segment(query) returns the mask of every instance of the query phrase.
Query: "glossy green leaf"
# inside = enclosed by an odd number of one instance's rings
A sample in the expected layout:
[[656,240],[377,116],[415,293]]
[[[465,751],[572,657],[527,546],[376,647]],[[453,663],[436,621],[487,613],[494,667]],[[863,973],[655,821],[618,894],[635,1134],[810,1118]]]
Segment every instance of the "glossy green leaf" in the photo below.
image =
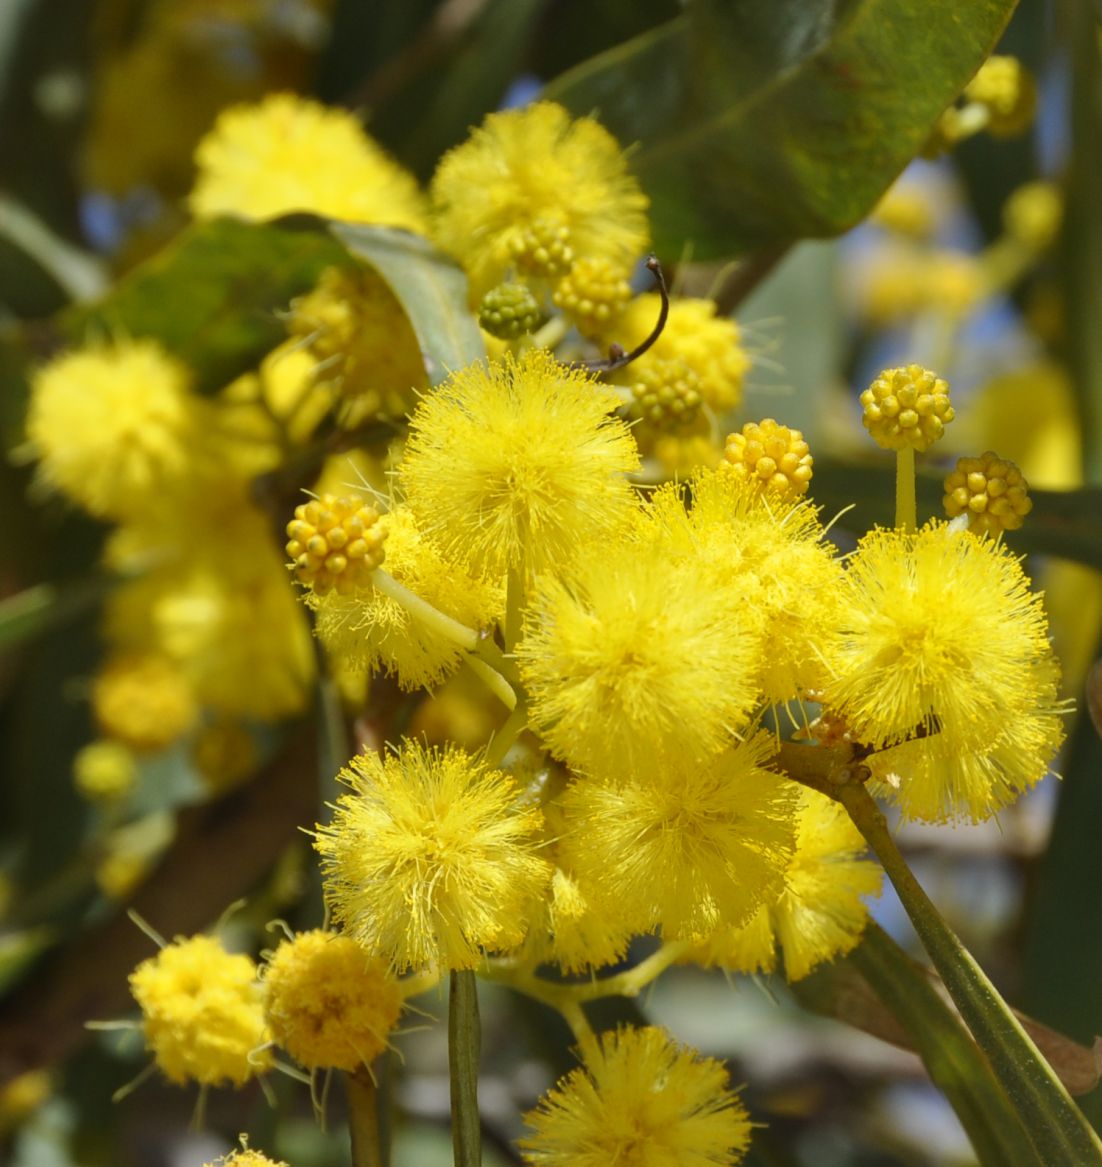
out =
[[568,71],[548,86],[545,94],[580,114],[595,112],[623,144],[638,143],[631,164],[653,202],[653,229],[660,254],[676,257],[690,240],[695,258],[718,257],[801,238],[833,236],[859,222],[924,143],[934,123],[990,53],[1013,11],[1015,0],[781,0],[694,0],[683,16]]
[[373,226],[332,223],[332,234],[347,248],[349,253],[373,267],[389,286],[408,316],[420,343],[431,383],[436,385],[451,372],[485,356],[485,350],[478,324],[467,307],[467,282],[462,270],[421,237],[402,231]]
[[991,1067],[954,1012],[939,995],[926,973],[875,923],[870,923],[860,945],[847,957],[818,969],[812,976],[791,986],[794,995],[807,1007],[851,1024],[883,1039],[916,1050],[922,1058],[932,1080],[943,1091],[961,1121],[983,1167],[1043,1167],[1018,1114],[992,1072]]
[[102,300],[63,313],[60,328],[69,343],[84,343],[90,336],[120,333],[134,337],[153,337],[193,368],[200,390],[213,393],[254,364],[286,335],[278,314],[286,309],[291,298],[311,287],[324,267],[343,260],[342,250],[312,216],[293,216],[267,223],[251,223],[226,217],[198,223],[186,229],[173,243],[123,277]]

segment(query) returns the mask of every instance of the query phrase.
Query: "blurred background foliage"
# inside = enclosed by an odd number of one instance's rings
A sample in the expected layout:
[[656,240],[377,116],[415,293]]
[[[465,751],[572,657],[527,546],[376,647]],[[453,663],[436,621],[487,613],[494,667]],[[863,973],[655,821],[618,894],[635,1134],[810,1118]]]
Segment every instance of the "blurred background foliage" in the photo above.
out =
[[[842,541],[891,516],[891,469],[861,444],[855,394],[880,367],[918,358],[949,377],[960,405],[941,460],[991,447],[1020,464],[1035,488],[1036,511],[1011,539],[1047,591],[1056,643],[1079,711],[1102,625],[1102,119],[1098,8],[1085,0],[1023,0],[1004,31],[1011,3],[677,3],[660,0],[9,0],[0,7],[0,419],[0,498],[5,530],[0,567],[0,1077],[0,1155],[19,1165],[198,1163],[229,1148],[238,1130],[300,1167],[345,1162],[337,1100],[327,1135],[315,1126],[304,1087],[275,1076],[276,1109],[254,1090],[211,1095],[205,1133],[187,1132],[195,1097],[154,1080],[118,1106],[109,1098],[144,1062],[139,1047],[86,1034],[84,1021],[127,1014],[126,974],[150,947],[123,912],[131,903],[165,935],[208,929],[232,900],[248,897],[228,926],[245,947],[269,943],[268,920],[316,923],[320,892],[299,828],[321,815],[345,727],[324,685],[314,714],[264,740],[263,765],[232,791],[213,798],[184,750],[169,750],[142,767],[134,824],[114,824],[73,789],[72,758],[93,735],[88,683],[99,658],[98,607],[111,585],[97,567],[104,529],[42,494],[20,456],[27,370],[62,347],[107,328],[154,336],[188,360],[210,393],[252,367],[283,335],[278,312],[348,246],[390,281],[428,351],[462,352],[432,260],[386,257],[369,231],[342,236],[307,216],[249,228],[222,221],[191,227],[184,209],[195,145],[223,106],[286,88],[365,112],[370,132],[422,179],[486,112],[545,90],[578,114],[595,111],[625,144],[654,205],[655,240],[679,287],[736,308],[755,361],[740,422],[771,414],[803,430],[817,458],[813,495],[829,514],[855,504],[838,526]],[[641,1004],[605,1005],[651,1018],[732,1065],[760,1129],[748,1162],[761,1166],[966,1164],[972,1159],[958,1124],[911,1054],[801,1009],[786,989],[674,969]],[[1088,716],[1073,716],[1059,786],[1052,779],[994,823],[972,828],[908,828],[900,834],[920,879],[1012,1002],[1083,1044],[1102,1028],[1102,933],[1093,896],[1102,879],[1102,746]],[[901,185],[920,222],[910,235],[866,217],[994,43],[1023,60],[1039,81],[1038,117],[1029,132],[1007,141],[978,134],[947,157],[910,166]],[[555,1017],[498,989],[485,991],[486,1162],[511,1162],[517,1115],[569,1061],[569,1038]],[[450,1162],[446,1060],[440,1026],[406,1034],[382,1073],[396,1104],[395,1163]],[[1061,235],[994,296],[969,293],[969,268],[1000,243],[1009,194],[1038,178],[1053,182],[1065,205]],[[898,304],[883,273],[917,262],[942,281],[924,304]],[[430,731],[441,701],[467,710],[477,739],[479,709],[456,690],[413,712]],[[941,464],[920,483],[920,511],[939,512]],[[888,932],[912,943],[888,896],[876,915]],[[392,718],[401,699],[380,685],[372,706]],[[109,855],[129,854],[134,878],[110,878]],[[810,1006],[845,1014],[828,990]],[[1081,1101],[1096,1122],[1102,1110],[1097,1090]]]

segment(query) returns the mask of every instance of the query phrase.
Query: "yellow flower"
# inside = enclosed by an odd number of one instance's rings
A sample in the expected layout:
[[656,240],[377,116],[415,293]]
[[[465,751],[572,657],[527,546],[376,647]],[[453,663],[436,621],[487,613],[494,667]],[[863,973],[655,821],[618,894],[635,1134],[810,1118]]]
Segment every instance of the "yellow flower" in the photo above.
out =
[[769,489],[785,498],[797,498],[806,493],[812,476],[813,459],[801,431],[780,425],[771,417],[759,423],[747,422],[740,432],[727,436],[724,457],[735,477],[763,489]]
[[[1019,563],[1002,544],[933,522],[916,533],[876,530],[864,538],[849,562],[844,593],[843,635],[832,647],[829,662],[836,677],[826,691],[826,704],[844,718],[855,738],[879,749],[895,746],[916,735],[927,735],[879,758],[876,765],[900,773],[898,763],[923,759],[915,790],[900,789],[900,803],[923,818],[965,813],[983,818],[1044,774],[1061,739],[1056,698],[1058,669],[1051,653],[1041,597],[1032,591]],[[937,760],[954,762],[937,775]]]
[[383,758],[367,753],[358,755],[340,777],[353,791],[338,799],[331,824],[319,826],[314,845],[321,855],[328,900],[335,919],[349,936],[389,961],[395,971],[433,966],[443,969],[474,968],[483,960],[485,950],[513,947],[523,939],[523,908],[550,879],[549,865],[535,853],[543,818],[540,810],[517,805],[518,790],[510,778],[460,749],[431,750],[407,739],[400,750]]
[[167,746],[181,736],[193,725],[198,713],[195,696],[183,672],[173,661],[160,654],[118,655],[104,666],[92,684],[92,704],[97,722],[105,734],[138,750],[155,750]]
[[778,895],[795,839],[796,787],[764,768],[776,747],[769,733],[760,733],[702,765],[687,758],[664,765],[637,779],[614,783],[588,779],[576,779],[561,800],[565,826],[559,849],[565,865],[610,905],[614,905],[638,933],[659,927],[667,937],[699,937],[721,926],[743,924],[761,903]]
[[[458,668],[464,656],[456,644],[411,615],[401,604],[369,586],[345,596],[333,591],[324,596],[308,596],[308,603],[316,612],[316,632],[328,650],[347,666],[373,671],[381,669],[395,676],[406,691],[435,687]],[[501,585],[472,575],[455,563],[444,558],[434,544],[421,535],[408,507],[397,507],[387,514],[386,566],[391,576],[426,602],[470,628],[491,627],[504,612],[504,590]]]
[[564,1077],[524,1119],[535,1133],[520,1142],[526,1162],[541,1167],[723,1167],[739,1162],[750,1143],[750,1125],[747,1114],[730,1087],[725,1066],[675,1042],[665,1031],[655,1027],[625,1028],[601,1035],[599,1047],[587,1056],[584,1065]]
[[425,223],[422,198],[413,177],[384,153],[351,113],[288,93],[272,93],[256,104],[235,105],[224,110],[196,149],[197,179],[188,201],[192,214],[201,219],[228,213],[255,220],[269,219],[292,211],[307,211],[342,220],[423,230]]
[[896,450],[912,448],[922,453],[943,435],[945,426],[954,419],[954,411],[950,401],[948,384],[934,373],[913,363],[905,367],[884,370],[861,395],[863,425],[881,448]]
[[302,1065],[310,1069],[330,1067],[351,1071],[370,1064],[387,1045],[387,1036],[396,1026],[403,1004],[402,990],[381,959],[370,955],[349,937],[319,930],[301,933],[282,943],[265,964],[263,972],[265,1015],[274,1039]]
[[952,472],[945,479],[943,505],[947,515],[951,518],[967,513],[970,530],[993,535],[1020,528],[1024,518],[1032,509],[1032,501],[1028,496],[1028,484],[1017,466],[989,450],[976,458],[960,458]]
[[668,558],[699,579],[701,587],[734,588],[743,619],[755,621],[763,645],[751,665],[750,678],[769,703],[782,704],[810,689],[822,686],[827,679],[823,645],[837,627],[838,590],[842,582],[842,569],[812,507],[805,502],[765,493],[721,464],[719,471],[700,470],[688,483],[693,507],[687,512],[680,486],[668,484],[655,491],[640,523],[640,534],[657,558]]
[[261,1152],[250,1149],[244,1145],[246,1136],[242,1135],[241,1140],[243,1145],[242,1149],[221,1157],[203,1166],[206,1167],[289,1167],[284,1161],[277,1161],[273,1160]]
[[805,787],[800,792],[796,844],[784,872],[783,889],[777,901],[763,905],[751,920],[740,928],[721,930],[702,945],[693,959],[744,973],[775,971],[777,943],[783,948],[785,976],[791,981],[800,980],[819,964],[849,952],[859,942],[869,914],[862,897],[879,895],[883,872],[876,863],[863,857],[867,846],[843,809],[834,801]]
[[572,120],[565,109],[550,102],[538,102],[524,109],[491,113],[467,141],[448,152],[440,161],[431,185],[435,241],[458,258],[468,272],[472,306],[516,270],[546,277],[564,273],[576,258],[605,259],[628,269],[648,246],[647,199],[627,170],[624,156],[616,140],[591,117]]
[[989,119],[986,127],[991,135],[997,137],[1012,137],[1024,131],[1032,123],[1036,107],[1036,86],[1032,76],[1019,59],[1011,56],[992,55],[982,66],[963,92],[967,100],[981,104],[987,108]]
[[386,525],[375,508],[356,495],[339,497],[324,494],[296,507],[293,518],[285,527],[288,538],[285,548],[296,578],[320,597],[333,590],[346,596],[370,583],[372,573],[380,567],[385,557]]
[[544,350],[535,349],[497,365],[474,364],[456,373],[421,402],[412,416],[405,458],[399,468],[399,479],[421,532],[438,544],[442,553],[485,575],[500,576],[509,568],[559,569],[573,558],[580,542],[607,538],[624,525],[634,503],[625,475],[638,467],[638,452],[626,426],[610,414],[620,402],[615,393],[585,374],[562,365]]
[[335,390],[341,424],[350,428],[377,416],[403,417],[413,405],[416,391],[427,387],[425,358],[408,317],[386,282],[369,268],[326,268],[313,291],[292,300],[288,323],[290,334],[306,344],[318,367],[318,379]]
[[122,742],[110,740],[96,740],[83,747],[74,758],[74,779],[77,790],[86,798],[95,801],[114,802],[126,797],[133,789],[137,776],[137,764],[133,751]]
[[131,991],[143,1013],[143,1031],[158,1067],[172,1083],[185,1084],[189,1079],[209,1086],[228,1082],[238,1087],[271,1064],[270,1054],[261,1048],[267,1040],[254,962],[245,955],[230,955],[215,938],[199,935],[186,939],[181,937],[139,965],[129,977]]
[[[744,379],[751,362],[742,344],[739,327],[734,320],[716,316],[716,305],[712,300],[681,297],[672,300],[665,328],[651,348],[613,379],[627,385],[652,363],[660,361],[681,361],[698,378],[700,391],[706,405],[719,415],[732,411],[741,403]],[[659,316],[660,298],[657,293],[647,293],[634,299],[604,335],[607,340],[618,342],[627,350],[642,342],[651,332]]]
[[50,486],[60,490],[97,517],[120,519],[141,511],[152,496],[174,485],[187,474],[201,434],[202,402],[190,395],[188,370],[153,341],[121,339],[66,353],[42,367],[33,378],[26,431],[40,459],[39,473]]
[[590,256],[577,260],[569,271],[558,283],[553,296],[554,303],[569,317],[584,336],[597,337],[616,324],[631,298],[631,289],[628,282],[629,270],[605,257]]
[[516,650],[522,676],[529,693],[532,722],[555,753],[577,768],[600,776],[627,775],[649,766],[655,754],[703,759],[721,749],[748,721],[759,694],[756,679],[760,624],[736,588],[702,576],[642,544],[605,545],[589,543],[575,570],[565,578],[552,575],[538,577],[523,636]]

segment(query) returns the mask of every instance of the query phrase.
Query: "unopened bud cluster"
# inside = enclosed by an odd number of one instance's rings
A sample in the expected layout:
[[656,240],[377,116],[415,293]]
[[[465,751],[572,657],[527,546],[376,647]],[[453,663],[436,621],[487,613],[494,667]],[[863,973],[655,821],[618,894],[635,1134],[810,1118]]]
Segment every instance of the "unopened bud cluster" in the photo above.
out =
[[1000,458],[991,450],[978,457],[959,459],[955,469],[944,480],[944,508],[950,519],[967,513],[971,530],[996,535],[1005,530],[1015,530],[1021,527],[1024,517],[1032,508],[1032,501],[1028,496],[1028,484],[1016,464]]
[[525,285],[517,283],[504,283],[492,289],[483,297],[479,309],[479,324],[487,332],[500,340],[512,340],[535,330],[541,322],[542,314],[539,303],[532,291]]
[[755,483],[788,498],[796,498],[806,493],[812,474],[813,458],[800,430],[781,425],[771,418],[745,424],[740,432],[729,435],[725,443],[724,457],[733,474],[743,481]]
[[287,526],[288,541],[285,547],[297,579],[320,595],[335,590],[341,594],[348,594],[368,583],[371,575],[383,562],[386,531],[375,508],[354,497],[339,497],[326,494],[295,508],[295,517]]
[[1016,57],[999,55],[990,57],[982,66],[965,90],[964,95],[967,100],[983,105],[988,111],[987,129],[994,136],[1012,136],[1025,130],[1032,122],[1036,107],[1036,86],[1031,74]]
[[676,430],[687,426],[696,420],[703,402],[698,374],[683,361],[676,359],[656,359],[635,368],[631,388],[633,399],[631,413],[661,430]]
[[917,365],[913,364],[900,368],[884,370],[861,395],[864,427],[882,448],[896,450],[911,448],[923,452],[943,435],[945,426],[955,417],[950,401],[948,384],[934,373]]
[[573,266],[575,255],[571,242],[569,227],[538,216],[512,243],[511,249],[514,261],[519,269],[526,274],[551,279],[561,277]]
[[577,261],[567,274],[560,280],[553,297],[554,303],[570,317],[583,335],[596,337],[620,316],[631,298],[631,289],[622,269],[605,257],[583,257]]

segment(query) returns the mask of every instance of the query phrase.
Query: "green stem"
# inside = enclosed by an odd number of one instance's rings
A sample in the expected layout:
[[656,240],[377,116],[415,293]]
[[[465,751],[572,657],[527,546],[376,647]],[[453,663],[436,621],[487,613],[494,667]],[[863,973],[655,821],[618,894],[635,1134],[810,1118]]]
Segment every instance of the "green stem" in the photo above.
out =
[[509,716],[488,745],[485,757],[487,765],[493,768],[498,768],[512,746],[528,725],[528,713],[526,705],[523,701],[518,701]]
[[509,568],[507,575],[506,610],[504,632],[505,653],[512,653],[521,635],[526,589],[523,569]]
[[915,469],[915,450],[909,446],[897,451],[896,458],[896,527],[908,532],[913,532],[916,528],[917,507],[916,502]]
[[354,1167],[385,1167],[380,1148],[377,1087],[367,1068],[362,1066],[355,1071],[345,1074],[352,1163]]
[[480,1050],[480,1035],[477,984],[474,972],[470,970],[457,970],[450,973],[449,1038],[449,1064],[451,1087],[452,1136],[455,1167],[481,1167],[481,1129],[477,1094]]
[[861,943],[847,957],[906,1031],[935,1084],[943,1091],[964,1127],[980,1162],[987,1167],[1045,1167],[1030,1138],[1030,1133],[960,1019],[939,994],[926,973],[876,923],[869,922]]
[[517,699],[516,694],[512,687],[501,674],[483,661],[480,657],[473,655],[468,655],[465,660],[471,669],[503,703],[507,709],[515,712],[517,705]]
[[429,629],[467,651],[474,651],[479,647],[480,639],[478,631],[467,626],[442,612],[407,588],[382,569],[378,569],[371,575],[373,587],[397,603]]
[[863,784],[852,780],[837,787],[837,796],[882,864],[948,992],[1029,1131],[1044,1164],[1102,1165],[1102,1143],[1040,1052],[985,974],[942,918],[906,864],[877,805]]

